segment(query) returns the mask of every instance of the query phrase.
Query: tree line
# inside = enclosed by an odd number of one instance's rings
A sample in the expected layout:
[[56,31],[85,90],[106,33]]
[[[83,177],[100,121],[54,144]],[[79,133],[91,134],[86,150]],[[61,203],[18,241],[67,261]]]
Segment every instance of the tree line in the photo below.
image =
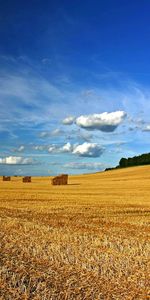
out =
[[119,164],[119,165],[113,168],[106,168],[105,171],[111,170],[114,169],[129,167],[134,166],[146,165],[150,164],[150,153],[147,153],[137,156],[126,158],[124,158],[124,157],[120,159]]

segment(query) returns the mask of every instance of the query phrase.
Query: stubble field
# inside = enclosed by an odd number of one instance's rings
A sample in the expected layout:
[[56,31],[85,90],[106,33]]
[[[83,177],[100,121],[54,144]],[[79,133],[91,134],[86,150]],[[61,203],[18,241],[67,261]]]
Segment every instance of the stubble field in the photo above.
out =
[[52,186],[48,177],[32,178],[32,183],[22,183],[21,177],[12,177],[11,182],[3,182],[0,176],[0,299],[15,300],[29,299],[40,300],[107,300],[111,299],[118,300],[141,300],[150,299],[150,279],[149,275],[150,265],[150,244],[149,240],[150,232],[150,166],[144,166],[87,175],[69,176],[69,184],[65,186]]

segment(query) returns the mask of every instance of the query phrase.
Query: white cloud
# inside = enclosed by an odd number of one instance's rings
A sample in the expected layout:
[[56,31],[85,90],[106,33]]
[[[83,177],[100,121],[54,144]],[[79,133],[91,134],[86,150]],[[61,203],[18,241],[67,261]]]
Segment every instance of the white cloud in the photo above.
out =
[[72,144],[69,142],[68,142],[62,146],[56,145],[57,144],[52,144],[48,146],[44,145],[38,145],[34,146],[34,149],[39,151],[43,151],[46,150],[50,153],[53,154],[64,153],[68,153],[75,154],[79,156],[86,157],[98,157],[102,154],[104,150],[101,146],[96,143],[90,143],[86,142],[82,144]]
[[14,152],[23,152],[25,150],[25,146],[22,145],[17,148],[15,148],[10,151]]
[[49,137],[49,132],[45,131],[43,133],[42,131],[39,135],[39,137],[43,138],[48,137]]
[[54,153],[58,152],[59,147],[56,146],[56,145],[52,145],[48,147],[48,152],[50,153]]
[[38,151],[42,151],[47,149],[47,146],[43,145],[37,145],[33,146],[33,149]]
[[22,145],[16,150],[19,152],[20,152],[24,151],[25,147]]
[[144,129],[142,130],[145,131],[150,131],[150,125],[146,125]]
[[80,145],[77,145],[74,149],[72,153],[75,154],[76,154],[83,157],[98,157],[103,153],[104,149],[97,144],[95,143],[88,143],[86,142]]
[[62,134],[63,132],[61,129],[58,128],[54,129],[54,130],[50,132],[51,136],[58,136]]
[[72,163],[65,164],[64,167],[70,169],[68,168],[75,169],[80,169],[95,170],[101,170],[105,168],[106,167],[103,163],[97,162],[92,162],[88,163],[84,162],[79,163],[77,162],[70,162]]
[[66,117],[62,122],[64,125],[72,125],[74,123],[75,119],[75,117],[71,116]]
[[82,115],[76,119],[76,124],[80,127],[89,130],[96,130],[94,129],[100,130],[104,132],[111,132],[115,130],[119,124],[121,124],[125,117],[126,117],[126,113],[123,111],[116,111],[110,113],[106,112],[99,114],[86,115]]
[[72,152],[73,148],[73,147],[69,142],[65,144],[60,150],[62,150],[62,152]]
[[49,146],[48,151],[50,153],[71,153],[73,149],[73,147],[69,142],[67,143],[60,147],[60,146],[52,144],[53,145]]
[[14,156],[10,156],[8,157],[0,158],[0,164],[5,164],[16,165],[20,165],[33,164],[34,162],[32,158],[27,158]]
[[[27,76],[27,70],[26,70],[21,72],[21,71],[13,73],[11,71],[7,73],[7,70],[5,73],[0,72],[0,86],[1,110],[0,115],[2,120],[4,119],[13,120],[13,122],[27,123],[32,122],[38,123],[43,122],[49,122],[50,116],[57,114],[57,109],[54,107],[52,99],[57,99],[57,106],[62,96],[62,94],[60,90],[48,81],[46,79],[31,75]],[[11,110],[6,109],[11,106]],[[13,100],[13,107],[12,105]]]
[[33,148],[34,150],[42,152],[40,151],[48,151],[50,153],[54,153],[58,152],[59,148],[60,147],[54,144],[50,144],[52,145],[34,145]]
[[49,132],[50,131],[44,131],[39,134],[39,135],[41,138],[50,137],[56,137],[61,135],[64,134],[64,131],[58,128],[57,128],[53,130]]

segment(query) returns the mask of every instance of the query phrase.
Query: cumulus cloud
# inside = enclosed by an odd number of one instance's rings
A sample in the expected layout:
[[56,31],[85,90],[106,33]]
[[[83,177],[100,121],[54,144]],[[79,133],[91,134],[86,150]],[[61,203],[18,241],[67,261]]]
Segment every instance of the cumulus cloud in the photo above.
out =
[[98,157],[103,153],[104,149],[96,143],[89,143],[85,142],[85,143],[78,145],[75,147],[72,153],[75,154],[79,155],[77,156],[88,157]]
[[143,131],[145,131],[150,132],[150,125],[146,125],[143,129]]
[[61,146],[55,144],[47,145],[38,145],[34,146],[34,149],[40,151],[45,151],[45,150],[52,154],[65,153],[69,153],[84,157],[98,157],[102,154],[104,150],[101,146],[96,143],[91,143],[85,142],[82,144],[72,144],[69,142],[67,142],[67,143]]
[[76,124],[80,127],[89,130],[99,130],[105,132],[113,132],[122,122],[126,116],[126,113],[123,111],[116,111],[111,113],[105,112],[100,114],[82,115],[76,119]]
[[72,152],[73,148],[73,147],[69,142],[65,144],[60,150],[63,152]]
[[77,162],[70,162],[72,163],[68,163],[64,165],[65,168],[78,169],[96,170],[101,170],[106,167],[103,163],[97,162],[92,162],[88,163],[84,162],[79,163]]
[[24,165],[33,164],[34,162],[32,158],[27,158],[14,156],[10,156],[8,157],[0,158],[0,164],[4,164],[15,165]]
[[74,123],[75,119],[75,117],[71,116],[66,117],[62,122],[64,125],[72,125]]
[[60,147],[54,144],[53,143],[50,147],[49,145],[48,152],[51,153],[68,153],[66,152],[71,153],[73,149],[73,147],[69,142]]

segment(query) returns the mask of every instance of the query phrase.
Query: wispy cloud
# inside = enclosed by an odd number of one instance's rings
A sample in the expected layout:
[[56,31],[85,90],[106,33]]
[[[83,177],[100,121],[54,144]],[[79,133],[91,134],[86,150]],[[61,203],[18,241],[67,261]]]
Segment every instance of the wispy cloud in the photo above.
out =
[[[101,157],[102,162],[111,161],[110,150],[115,154],[116,144],[116,136],[118,142],[125,140],[126,144],[121,146],[120,155],[131,152],[143,151],[143,143],[148,146],[144,149],[148,149],[149,145],[147,141],[147,135],[149,131],[150,92],[149,88],[140,85],[130,80],[125,80],[116,86],[99,84],[102,77],[101,75],[97,81],[90,81],[90,76],[87,80],[70,80],[60,80],[56,80],[65,74],[69,78],[69,72],[67,73],[65,69],[59,73],[56,72],[54,77],[46,74],[42,70],[51,62],[46,60],[42,62],[40,61],[41,66],[25,57],[16,58],[7,56],[0,59],[1,64],[0,79],[0,102],[1,106],[0,115],[0,141],[3,154],[1,154],[1,164],[5,165],[12,159],[3,159],[8,158],[14,148],[16,157],[20,157],[21,153],[25,151],[26,155],[33,156],[43,156],[43,160],[49,162],[54,155],[58,157],[58,162],[73,157],[77,159],[81,159],[85,157],[88,163],[89,158]],[[119,81],[119,76],[115,79]],[[112,73],[108,75],[115,76]],[[123,74],[120,79],[123,80]]]
[[20,157],[14,156],[8,156],[10,157],[6,157],[0,158],[0,164],[15,165],[30,165],[35,163],[35,161],[31,158]]
[[[39,78],[31,77],[29,78],[25,76],[21,75],[20,76],[16,75],[10,75],[6,74],[1,76],[0,81],[0,95],[2,103],[1,104],[1,119],[7,119],[16,121],[33,122],[40,122],[45,120],[45,122],[50,120],[51,113],[50,112],[50,104],[53,98],[60,98],[61,92],[46,80]],[[6,107],[10,107],[11,105],[11,110],[6,110]],[[42,96],[42,101],[40,100]]]
[[33,148],[33,149],[37,151],[43,151],[48,149],[48,145],[35,145],[31,147]]
[[[60,86],[58,82],[53,82],[52,77],[50,80],[39,74],[40,72],[35,71],[29,67],[29,64],[22,64],[22,60],[8,57],[9,63],[9,68],[2,68],[0,75],[1,120],[26,123],[26,127],[30,121],[33,124],[42,122],[47,123],[51,123],[54,121],[63,119],[63,124],[74,124],[74,115],[79,116],[102,114],[108,108],[108,113],[119,110],[127,112],[127,114],[133,117],[137,115],[137,112],[145,111],[145,104],[150,108],[149,98],[150,94],[149,90],[140,86],[132,81],[124,83],[124,88],[120,89],[109,87],[105,88],[99,87],[93,85],[91,89],[85,85],[81,87],[76,83],[70,82],[68,87],[62,84]],[[7,107],[11,107],[11,110],[8,110]],[[10,67],[13,62],[13,68]],[[68,117],[64,118],[67,113]],[[148,116],[146,112],[144,114]]]
[[79,162],[81,163],[77,162],[71,162],[66,164],[65,163],[64,168],[71,169],[76,169],[83,170],[81,169],[94,170],[101,170],[107,167],[106,166],[106,165],[102,163],[98,162]]
[[39,137],[43,138],[52,137],[57,137],[62,135],[66,133],[61,129],[57,128],[53,130],[49,132],[50,131],[44,131],[39,134]]
[[19,152],[23,152],[25,149],[25,147],[26,146],[22,145],[17,149],[15,149]]

